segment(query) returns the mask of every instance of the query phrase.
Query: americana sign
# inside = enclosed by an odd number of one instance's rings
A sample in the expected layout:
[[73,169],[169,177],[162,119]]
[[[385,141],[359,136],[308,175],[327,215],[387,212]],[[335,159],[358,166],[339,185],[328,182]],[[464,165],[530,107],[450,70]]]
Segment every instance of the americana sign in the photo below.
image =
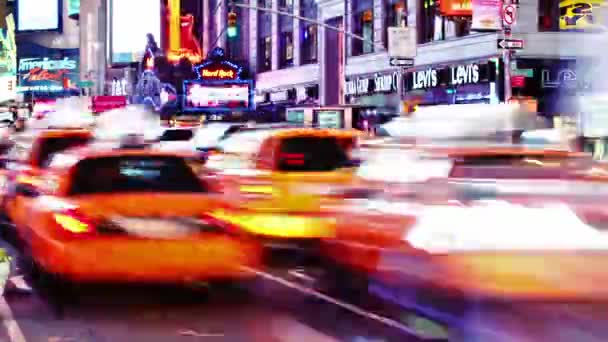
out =
[[77,87],[79,63],[77,56],[66,56],[62,58],[35,57],[21,58],[18,63],[18,74],[19,92],[31,91],[56,92]]

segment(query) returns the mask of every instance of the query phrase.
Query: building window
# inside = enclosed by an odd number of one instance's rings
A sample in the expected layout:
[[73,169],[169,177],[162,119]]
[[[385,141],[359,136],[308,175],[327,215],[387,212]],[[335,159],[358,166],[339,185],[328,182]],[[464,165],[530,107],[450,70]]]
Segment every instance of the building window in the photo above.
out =
[[407,4],[406,0],[384,0],[384,19],[385,27],[383,39],[384,46],[388,48],[388,30],[385,28],[392,27],[403,27],[407,26]]
[[[279,26],[280,34],[279,45],[280,57],[279,64],[280,68],[284,68],[293,66],[294,52],[294,39],[293,33],[294,23],[292,17],[279,15]],[[293,0],[279,0],[279,10],[290,13],[293,13]]]
[[538,28],[540,32],[544,32],[559,31],[560,15],[560,10],[559,1],[549,0],[539,0],[538,4],[539,8],[538,12],[539,18],[538,23],[539,27]]
[[[270,70],[272,66],[272,38],[271,21],[272,16],[270,12],[258,11],[258,63],[257,67],[259,72],[262,72]],[[271,8],[272,4],[271,0],[258,0],[258,7],[267,8]]]
[[353,12],[352,19],[353,33],[365,39],[363,41],[356,38],[352,38],[352,48],[351,55],[355,56],[374,52],[374,45],[373,41],[374,37],[374,24],[373,0],[359,0],[353,1],[352,14]]
[[452,38],[465,36],[471,34],[471,17],[445,17],[441,15],[440,8],[440,0],[420,0],[418,20],[418,33],[419,43],[425,43],[444,40]]
[[[301,61],[302,64],[308,64],[317,62],[318,29],[316,25],[304,21],[300,21],[300,39]],[[318,8],[315,0],[300,0],[300,16],[314,20],[317,20]]]

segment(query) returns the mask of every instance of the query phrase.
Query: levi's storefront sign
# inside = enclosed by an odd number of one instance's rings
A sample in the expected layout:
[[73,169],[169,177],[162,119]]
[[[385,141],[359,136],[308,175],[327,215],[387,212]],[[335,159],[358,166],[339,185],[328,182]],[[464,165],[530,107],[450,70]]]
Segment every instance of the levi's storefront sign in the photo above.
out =
[[460,64],[448,67],[429,68],[412,72],[407,75],[405,85],[406,91],[429,89],[442,86],[455,87],[463,85],[476,84],[486,82],[493,82],[496,78],[496,65],[492,62],[488,62],[483,64],[475,63]]
[[378,93],[390,93],[397,92],[400,78],[400,74],[396,72],[388,74],[379,74],[369,77],[360,77],[350,80],[345,83],[345,96],[360,96]]

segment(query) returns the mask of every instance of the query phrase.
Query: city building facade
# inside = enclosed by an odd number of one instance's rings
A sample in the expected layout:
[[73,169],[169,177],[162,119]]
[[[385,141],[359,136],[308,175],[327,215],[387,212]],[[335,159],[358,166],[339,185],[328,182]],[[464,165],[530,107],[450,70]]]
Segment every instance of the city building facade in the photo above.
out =
[[[318,25],[268,12],[252,10],[240,15],[238,23],[248,29],[234,43],[222,35],[221,25],[225,25],[226,3],[218,0],[209,0],[208,8],[217,8],[216,12],[208,12],[215,26],[205,41],[207,50],[211,45],[239,44],[252,69],[256,71],[256,103],[296,105],[307,100],[322,105],[350,104],[386,107],[400,113],[412,110],[415,106],[460,103],[496,103],[504,101],[509,92],[505,87],[505,69],[517,76],[510,89],[514,99],[525,102],[548,116],[577,110],[574,95],[586,90],[585,75],[593,74],[580,69],[594,53],[588,47],[593,35],[588,33],[590,26],[571,24],[559,13],[569,13],[560,1],[538,0],[519,0],[517,21],[512,27],[512,38],[524,40],[524,49],[516,51],[510,65],[505,68],[502,49],[496,44],[504,32],[474,32],[470,15],[445,12],[440,3],[470,10],[471,2],[459,0],[335,0],[268,0],[250,1],[249,5],[293,13],[365,38],[366,42]],[[414,66],[407,69],[392,67],[389,63],[387,29],[391,26],[416,26],[418,48]]]

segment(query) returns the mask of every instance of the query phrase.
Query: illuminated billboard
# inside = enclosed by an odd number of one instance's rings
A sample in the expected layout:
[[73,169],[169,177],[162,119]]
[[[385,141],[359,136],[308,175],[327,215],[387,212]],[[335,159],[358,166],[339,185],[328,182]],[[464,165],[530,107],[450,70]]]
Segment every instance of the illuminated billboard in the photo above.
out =
[[159,0],[109,0],[109,47],[110,59],[112,64],[118,64],[140,62],[143,58],[147,41],[147,34],[152,34],[160,46],[162,46],[161,37],[161,5]]
[[79,17],[80,9],[80,0],[68,0],[68,16],[71,18],[77,19]]
[[250,104],[250,87],[248,83],[232,84],[210,84],[188,83],[185,88],[186,92],[186,107],[190,109],[226,108],[239,109],[248,108]]
[[601,31],[605,29],[602,7],[604,4],[604,0],[562,0],[559,2],[560,10],[560,31],[579,31],[583,30],[596,31]]
[[21,32],[36,31],[61,31],[61,0],[17,0],[17,31]]
[[63,58],[32,57],[26,58],[20,58],[18,62],[18,92],[62,92],[68,90],[76,90],[79,73],[79,56],[73,52],[68,55],[67,52]]

